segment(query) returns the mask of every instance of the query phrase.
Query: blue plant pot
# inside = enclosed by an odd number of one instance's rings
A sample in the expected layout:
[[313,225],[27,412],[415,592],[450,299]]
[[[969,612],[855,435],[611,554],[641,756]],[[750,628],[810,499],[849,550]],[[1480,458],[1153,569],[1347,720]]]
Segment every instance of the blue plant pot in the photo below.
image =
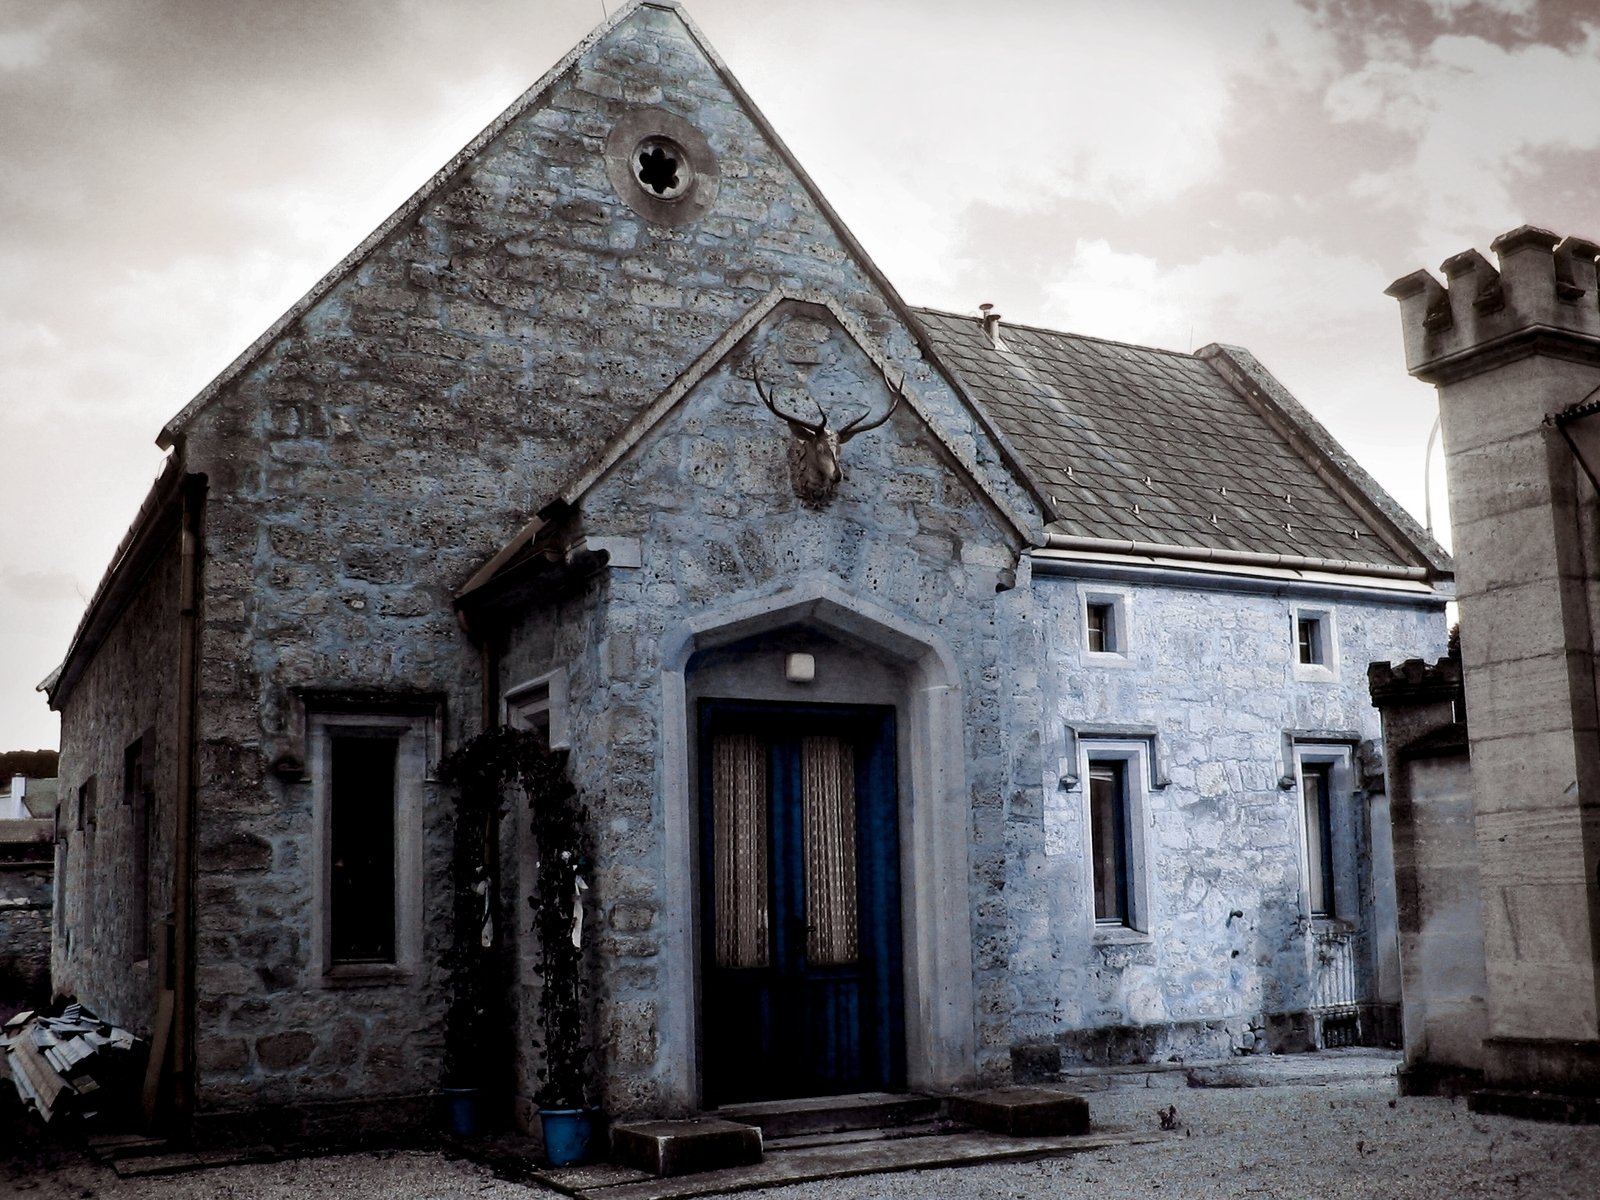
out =
[[482,1090],[478,1088],[445,1088],[441,1089],[445,1104],[446,1125],[450,1133],[458,1137],[474,1137],[482,1131]]
[[546,1157],[553,1166],[575,1165],[589,1161],[595,1140],[596,1110],[589,1108],[571,1108],[567,1109],[541,1109],[539,1113],[543,1132]]

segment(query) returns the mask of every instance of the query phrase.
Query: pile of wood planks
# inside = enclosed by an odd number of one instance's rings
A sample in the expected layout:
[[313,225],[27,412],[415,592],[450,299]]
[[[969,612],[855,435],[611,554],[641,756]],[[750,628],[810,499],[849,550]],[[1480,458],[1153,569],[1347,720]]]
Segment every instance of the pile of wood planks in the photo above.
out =
[[32,1107],[46,1122],[65,1112],[86,1120],[97,1115],[109,1097],[122,1093],[135,1066],[137,1040],[131,1032],[101,1021],[74,1002],[54,1017],[28,1012],[19,1013],[0,1027],[0,1046],[5,1052],[9,1073],[25,1106]]

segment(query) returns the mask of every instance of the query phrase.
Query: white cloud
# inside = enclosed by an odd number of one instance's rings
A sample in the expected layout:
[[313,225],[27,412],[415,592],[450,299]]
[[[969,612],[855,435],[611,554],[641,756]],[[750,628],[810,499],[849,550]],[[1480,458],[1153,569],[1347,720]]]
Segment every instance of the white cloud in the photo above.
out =
[[[47,5],[9,3],[0,3],[0,71],[32,71],[42,66],[51,59],[57,43],[64,33],[85,23],[87,15],[80,5],[71,3],[56,3]],[[25,24],[28,18],[33,18],[37,23]]]
[[1481,9],[1510,16],[1523,17],[1531,16],[1535,8],[1536,0],[1425,0],[1429,8],[1438,16],[1449,19],[1473,9]]
[[1221,144],[1236,118],[1234,84],[1240,77],[1293,78],[1298,88],[1331,76],[1335,62],[1330,40],[1298,5],[1275,0],[1239,0],[1211,5],[1074,2],[973,5],[942,0],[875,0],[870,4],[819,4],[764,8],[762,22],[747,21],[743,11],[695,13],[819,185],[897,285],[912,296],[934,292],[958,259],[964,214],[976,204],[1037,215],[1072,200],[1132,215],[1148,213],[1218,179],[1226,165]]
[[1371,62],[1327,89],[1326,107],[1335,121],[1369,123],[1407,136],[1414,145],[1407,159],[1392,166],[1362,174],[1352,181],[1351,195],[1419,215],[1426,241],[1471,243],[1522,222],[1528,215],[1515,210],[1515,186],[1535,172],[1538,155],[1550,151],[1591,151],[1600,146],[1600,127],[1593,115],[1600,107],[1600,26],[1589,26],[1583,43],[1571,48],[1530,44],[1509,49],[1476,37],[1442,36],[1434,40],[1417,62],[1396,56]]

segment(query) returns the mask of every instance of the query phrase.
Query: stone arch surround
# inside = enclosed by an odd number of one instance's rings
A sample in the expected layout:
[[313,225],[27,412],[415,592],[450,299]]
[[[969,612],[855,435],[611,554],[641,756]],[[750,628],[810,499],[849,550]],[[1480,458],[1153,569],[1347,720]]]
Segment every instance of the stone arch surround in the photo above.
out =
[[907,1085],[914,1090],[949,1089],[971,1084],[975,1077],[976,1045],[968,855],[967,787],[960,674],[951,650],[929,632],[830,582],[811,582],[761,596],[736,597],[664,632],[661,652],[663,713],[659,787],[663,803],[668,923],[662,949],[671,1005],[661,1021],[664,1096],[688,1108],[698,1106],[700,1077],[698,1034],[699,986],[695,940],[695,837],[697,798],[690,772],[690,664],[696,653],[786,628],[803,627],[857,647],[898,669],[905,683],[901,703],[901,850]]

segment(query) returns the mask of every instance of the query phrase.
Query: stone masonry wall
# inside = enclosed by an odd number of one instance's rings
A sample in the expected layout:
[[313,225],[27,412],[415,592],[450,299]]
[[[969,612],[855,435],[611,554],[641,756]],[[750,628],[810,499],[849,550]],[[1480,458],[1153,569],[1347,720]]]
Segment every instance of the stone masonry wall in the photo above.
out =
[[[1044,812],[1010,822],[1005,894],[1011,910],[1011,1036],[1020,1053],[1105,1061],[1263,1050],[1275,1042],[1273,1015],[1302,1013],[1311,1006],[1309,923],[1302,915],[1300,793],[1278,783],[1294,767],[1284,759],[1286,731],[1353,731],[1364,741],[1380,737],[1378,717],[1366,693],[1366,663],[1442,653],[1447,639],[1443,613],[1414,603],[1309,598],[1333,615],[1339,648],[1339,669],[1326,682],[1296,679],[1290,598],[1281,595],[1108,583],[1034,575],[1044,643],[1045,758],[1052,767],[1066,753],[1065,726],[1152,728],[1169,785],[1147,791],[1150,916],[1148,937],[1107,936],[1093,925],[1082,787],[1064,790],[1049,771]],[[1360,880],[1359,985],[1371,999],[1373,901],[1365,798],[1346,792],[1335,799],[1335,868]],[[1082,591],[1103,592],[1126,592],[1127,662],[1098,664],[1085,653]]]
[[[662,747],[662,636],[685,619],[821,578],[935,632],[960,660],[973,853],[971,877],[975,983],[980,994],[977,1072],[1002,1078],[1010,1069],[1003,994],[1006,969],[1003,817],[1009,783],[1025,775],[1038,811],[1038,763],[1026,697],[1019,697],[1014,648],[1026,652],[1031,597],[1025,588],[997,594],[998,573],[1015,562],[1016,542],[907,407],[882,428],[846,445],[843,455],[846,478],[831,506],[809,511],[795,498],[785,457],[790,434],[764,407],[732,362],[714,372],[655,433],[582,502],[583,529],[594,536],[636,535],[642,543],[643,567],[609,571],[593,602],[531,615],[503,661],[507,684],[564,666],[569,674],[574,774],[589,795],[600,843],[593,893],[602,979],[600,1038],[608,1079],[607,1106],[617,1112],[650,1112],[664,1101],[659,1085],[669,1056],[688,1053],[661,1040],[667,1007],[692,1004],[692,996],[671,993],[657,968],[667,873],[660,778]],[[858,401],[880,412],[890,399],[870,362],[824,323],[780,316],[753,336],[749,356],[758,360],[776,344],[811,340],[820,360],[847,363]]]
[[48,842],[39,847],[0,843],[0,1021],[13,1014],[8,1008],[45,1001],[50,995],[49,975],[53,892],[52,847]]
[[[426,879],[424,965],[408,982],[331,993],[305,970],[315,922],[307,873],[314,856],[310,786],[267,773],[281,755],[305,757],[296,688],[431,693],[446,697],[445,749],[477,727],[479,662],[450,609],[452,593],[599,447],[738,316],[775,287],[826,290],[915,374],[913,384],[949,424],[948,434],[992,465],[996,457],[948,391],[917,358],[910,336],[672,12],[641,6],[584,53],[573,67],[308,308],[179,433],[188,468],[209,475],[199,747],[199,1104],[206,1111],[278,1100],[398,1096],[437,1084],[443,996],[436,962],[447,933],[442,873]],[[705,137],[721,172],[715,203],[697,223],[649,225],[610,184],[604,142],[619,117],[654,107],[691,122]],[[448,820],[436,799],[424,824],[425,861],[443,862]]]
[[[155,977],[154,953],[164,941],[164,922],[172,907],[173,810],[177,760],[176,728],[180,554],[175,532],[63,705],[61,715],[60,837],[55,862],[62,907],[55,914],[52,968],[54,991],[75,997],[98,1016],[144,1036],[150,1035],[157,992],[165,981]],[[145,770],[153,792],[148,818],[152,832],[148,886],[149,941],[142,946],[136,938],[133,873],[136,863],[134,809],[124,801],[124,753],[135,740],[144,738]],[[94,812],[79,819],[79,795],[85,784],[92,784]]]

